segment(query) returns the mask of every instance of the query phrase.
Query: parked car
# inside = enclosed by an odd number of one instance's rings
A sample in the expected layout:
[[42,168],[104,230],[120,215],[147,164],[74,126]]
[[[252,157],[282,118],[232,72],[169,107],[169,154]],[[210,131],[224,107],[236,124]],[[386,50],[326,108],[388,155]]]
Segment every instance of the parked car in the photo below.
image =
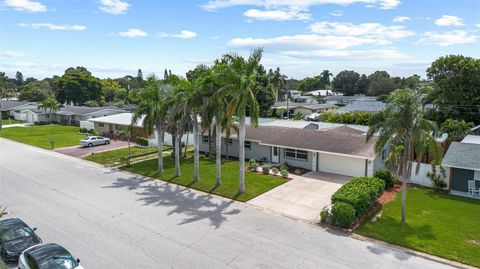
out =
[[18,267],[20,269],[85,269],[80,264],[80,260],[76,258],[68,251],[63,247],[57,244],[53,243],[46,243],[30,247],[23,252],[20,257]]
[[80,145],[83,147],[90,147],[100,145],[106,145],[110,144],[110,139],[108,138],[103,137],[99,136],[89,136],[85,139],[80,140]]
[[17,262],[21,253],[26,249],[32,246],[42,243],[42,240],[37,236],[35,232],[36,228],[31,228],[21,220],[17,218],[9,218],[11,219],[0,220],[0,255],[2,260],[6,263]]

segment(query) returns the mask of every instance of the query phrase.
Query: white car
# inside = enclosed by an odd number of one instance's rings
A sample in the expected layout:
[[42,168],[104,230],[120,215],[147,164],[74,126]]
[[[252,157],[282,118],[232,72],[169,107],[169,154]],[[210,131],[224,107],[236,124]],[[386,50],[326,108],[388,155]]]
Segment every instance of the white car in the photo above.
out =
[[86,269],[80,265],[80,260],[73,257],[66,249],[59,245],[54,243],[46,243],[33,246],[29,248],[22,252],[19,259],[18,268],[21,269]]
[[80,140],[80,146],[85,147],[91,147],[99,145],[106,145],[110,144],[110,139],[108,138],[103,137],[99,136],[89,136],[85,139]]

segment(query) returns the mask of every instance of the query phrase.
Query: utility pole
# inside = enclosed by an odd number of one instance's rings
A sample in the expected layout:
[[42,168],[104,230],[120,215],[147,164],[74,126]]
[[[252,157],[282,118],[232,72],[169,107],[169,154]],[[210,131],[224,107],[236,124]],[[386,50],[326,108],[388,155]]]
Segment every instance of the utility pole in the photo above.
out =
[[290,119],[289,106],[289,98],[290,92],[287,88],[286,92],[287,92],[286,96],[287,106],[287,119]]

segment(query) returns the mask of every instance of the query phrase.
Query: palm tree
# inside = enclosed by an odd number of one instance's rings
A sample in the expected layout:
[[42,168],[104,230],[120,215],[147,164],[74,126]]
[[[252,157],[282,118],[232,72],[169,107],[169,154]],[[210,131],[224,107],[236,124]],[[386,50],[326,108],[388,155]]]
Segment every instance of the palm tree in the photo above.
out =
[[[420,165],[420,161],[425,153],[433,154],[436,158],[440,157],[440,149],[433,135],[435,129],[434,124],[424,118],[420,95],[411,89],[403,89],[392,92],[386,101],[386,107],[384,110],[374,114],[371,119],[369,129],[367,133],[367,142],[377,133],[379,133],[378,138],[375,144],[375,151],[379,154],[386,146],[390,146],[394,149],[389,158],[396,160],[395,156],[401,155],[400,161],[395,164],[396,168],[402,179],[402,223],[406,223],[406,199],[407,185],[410,180],[412,169],[412,162],[415,161]],[[416,172],[418,172],[418,164]]]
[[162,84],[153,77],[149,77],[147,80],[146,87],[140,94],[141,98],[140,99],[141,101],[133,114],[131,126],[135,126],[142,117],[143,119],[142,126],[146,133],[151,134],[156,130],[157,135],[158,155],[158,174],[161,176],[163,172],[163,153],[164,131],[165,121],[167,113],[167,109],[165,105],[167,96],[172,90],[171,86]]
[[246,110],[248,109],[251,123],[254,127],[258,126],[258,122],[259,106],[254,94],[253,90],[256,84],[256,74],[262,55],[263,50],[259,48],[252,51],[247,61],[242,57],[235,54],[226,54],[219,63],[220,71],[220,78],[226,82],[224,87],[220,91],[225,93],[230,97],[226,115],[229,117],[236,115],[239,117],[239,164],[240,168],[239,183],[239,187],[238,194],[245,193],[245,150],[244,146],[245,138],[245,124]]
[[45,113],[47,113],[47,109],[49,113],[51,113],[58,110],[60,108],[60,104],[57,101],[57,100],[52,97],[47,97],[46,99],[42,101],[42,103],[37,107],[40,109],[44,109]]
[[270,70],[268,74],[269,80],[271,84],[272,84],[275,91],[275,102],[279,102],[278,101],[279,92],[285,89],[286,82],[287,76],[283,74],[281,74],[280,70],[281,69],[277,67],[275,71]]

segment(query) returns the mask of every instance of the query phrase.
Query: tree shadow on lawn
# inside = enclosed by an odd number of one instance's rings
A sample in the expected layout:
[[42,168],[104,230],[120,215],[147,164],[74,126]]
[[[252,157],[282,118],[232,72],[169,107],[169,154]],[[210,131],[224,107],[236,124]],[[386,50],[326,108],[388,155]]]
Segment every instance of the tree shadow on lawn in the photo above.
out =
[[129,178],[119,178],[109,186],[102,187],[105,188],[125,188],[131,191],[136,191],[135,193],[141,197],[137,201],[142,201],[145,205],[149,205],[169,207],[174,207],[167,215],[178,214],[186,215],[186,218],[178,224],[182,225],[205,219],[209,220],[211,225],[216,229],[220,227],[223,222],[227,221],[227,216],[239,214],[241,211],[238,209],[228,209],[233,202],[220,199],[216,199],[212,196],[207,194],[203,195],[198,194],[187,188],[178,185],[174,186],[168,183],[161,183],[157,181],[147,181],[140,177],[133,176]]

